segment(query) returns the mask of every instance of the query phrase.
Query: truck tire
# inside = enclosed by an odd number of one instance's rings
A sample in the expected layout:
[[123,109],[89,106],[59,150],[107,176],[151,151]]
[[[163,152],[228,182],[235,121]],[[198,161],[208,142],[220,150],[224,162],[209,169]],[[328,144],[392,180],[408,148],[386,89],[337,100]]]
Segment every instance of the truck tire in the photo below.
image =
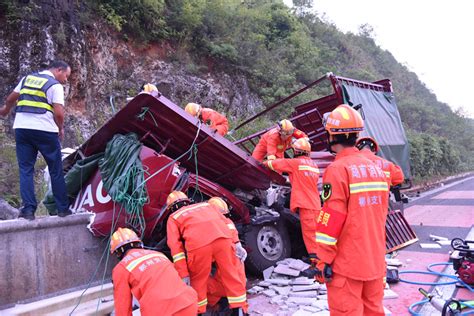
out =
[[244,235],[244,240],[248,250],[248,256],[245,262],[249,271],[255,274],[260,274],[267,268],[276,264],[276,262],[288,257],[291,255],[291,242],[286,227],[280,220],[276,225],[270,223],[259,225],[252,225]]

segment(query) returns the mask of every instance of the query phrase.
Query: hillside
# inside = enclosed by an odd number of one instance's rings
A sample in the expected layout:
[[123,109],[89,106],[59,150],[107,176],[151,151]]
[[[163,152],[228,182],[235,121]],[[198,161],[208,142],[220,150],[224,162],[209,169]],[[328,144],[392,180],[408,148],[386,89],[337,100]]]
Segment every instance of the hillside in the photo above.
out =
[[[16,1],[0,0],[0,69],[4,75],[0,80],[0,92],[3,101],[22,75],[39,68],[56,56],[70,63],[74,70],[68,87],[65,147],[78,145],[111,116],[114,110],[109,103],[109,96],[115,96],[116,106],[124,106],[126,95],[134,95],[143,82],[154,82],[163,94],[178,104],[194,101],[226,112],[233,122],[238,122],[328,72],[357,79],[371,81],[387,78],[392,80],[401,115],[410,139],[413,174],[419,179],[471,170],[474,164],[474,122],[451,110],[449,106],[437,100],[435,94],[424,85],[415,74],[399,63],[389,51],[382,50],[373,40],[367,27],[362,27],[359,34],[344,33],[310,13],[303,4],[290,10],[282,1],[260,0],[148,0],[144,1],[122,0],[75,1],[65,0],[44,0]],[[0,187],[10,202],[17,204],[18,189],[15,172],[15,159],[10,117],[1,124]],[[240,133],[248,133],[269,125],[278,118],[291,112],[293,103],[259,121]],[[299,97],[294,103],[309,100],[327,92],[324,87]]]

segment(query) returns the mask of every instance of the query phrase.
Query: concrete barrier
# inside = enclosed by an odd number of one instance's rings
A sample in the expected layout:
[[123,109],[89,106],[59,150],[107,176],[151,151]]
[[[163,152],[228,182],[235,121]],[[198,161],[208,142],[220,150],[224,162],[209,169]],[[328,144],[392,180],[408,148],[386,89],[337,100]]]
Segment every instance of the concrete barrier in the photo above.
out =
[[[0,309],[11,307],[14,303],[25,303],[84,288],[89,284],[96,285],[101,283],[105,273],[105,281],[109,283],[112,269],[117,262],[116,258],[112,256],[108,257],[107,246],[108,239],[94,238],[87,228],[90,214],[77,214],[62,218],[56,216],[39,218],[33,221],[21,220],[12,220],[0,221]],[[109,259],[106,267],[105,262],[107,258]]]

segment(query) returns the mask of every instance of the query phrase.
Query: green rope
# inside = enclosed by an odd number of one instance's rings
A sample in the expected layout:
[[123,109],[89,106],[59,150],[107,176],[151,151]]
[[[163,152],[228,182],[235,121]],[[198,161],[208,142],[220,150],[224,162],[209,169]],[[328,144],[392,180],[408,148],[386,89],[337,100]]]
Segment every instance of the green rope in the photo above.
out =
[[99,165],[104,187],[114,202],[119,203],[124,206],[127,214],[126,219],[126,223],[132,228],[139,232],[142,238],[145,228],[145,220],[143,214],[143,207],[149,200],[145,185],[143,185],[145,175],[145,171],[139,157],[142,145],[139,141],[136,134],[132,133],[125,135],[116,134],[113,138],[107,145],[104,157],[100,160]]
[[[200,132],[201,124],[199,124],[197,133],[190,147],[182,154],[152,174],[150,175],[148,168],[141,167],[142,173],[139,173],[137,178],[135,178],[135,187],[133,190],[129,190],[130,194],[123,194],[124,190],[115,190],[116,194],[122,198],[128,200],[128,205],[137,206],[142,206],[148,201],[148,197],[144,188],[147,181],[159,174],[170,166],[174,164],[189,153],[188,161],[193,155],[196,168],[196,186],[200,193],[202,194],[199,188],[198,181],[198,171],[197,158],[198,146],[196,142]],[[102,282],[101,286],[103,287],[105,279],[105,275],[107,270],[107,265],[110,255],[110,240],[116,229],[120,215],[125,206],[122,204],[116,217],[116,204],[114,204],[111,232],[108,237],[107,244],[103,252],[98,264],[87,285],[83,292],[82,292],[76,305],[70,313],[69,315],[71,316],[80,304],[84,294],[90,287],[94,278],[98,272],[105,255],[105,263],[104,272],[102,278]],[[143,217],[143,210],[141,209],[141,215],[131,220],[134,223],[143,228],[142,233],[143,235],[145,224]],[[133,180],[132,174],[119,177],[122,182],[129,183],[132,178]],[[110,167],[111,158],[101,161],[102,165]],[[115,135],[113,140],[117,137],[123,141],[122,137],[134,137],[132,133],[126,136],[120,135]],[[97,315],[101,301],[102,291],[97,303],[96,313]],[[104,178],[102,174],[104,170],[100,170],[104,184],[104,187],[112,198],[113,198],[109,191],[106,187]],[[138,197],[139,203],[134,204],[138,201],[131,198],[132,197]],[[104,172],[109,175],[114,173],[110,171],[110,170]],[[146,173],[149,177],[144,181],[144,175]],[[109,155],[111,150],[109,147],[110,141],[105,149],[109,148]],[[136,175],[137,169],[130,172]],[[143,115],[144,116],[148,110],[147,108]],[[119,144],[119,148],[124,144]],[[142,205],[143,200],[147,200]],[[110,181],[108,181],[108,185],[110,185]],[[113,190],[111,185],[110,190]],[[121,148],[125,150],[127,148]],[[128,167],[128,164],[124,165]]]
[[158,126],[157,122],[153,115],[153,114],[149,109],[149,107],[142,107],[142,111],[136,116],[139,120],[144,121],[146,114],[148,113],[151,117],[156,127],[157,126]]

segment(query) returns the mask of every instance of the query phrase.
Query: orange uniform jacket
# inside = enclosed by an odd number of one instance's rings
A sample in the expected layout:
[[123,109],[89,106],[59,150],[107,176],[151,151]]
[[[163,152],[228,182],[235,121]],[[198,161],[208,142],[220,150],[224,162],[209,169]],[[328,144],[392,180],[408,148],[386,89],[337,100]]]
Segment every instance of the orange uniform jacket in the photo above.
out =
[[224,221],[229,229],[230,229],[232,236],[232,241],[235,243],[241,242],[240,241],[237,229],[236,229],[235,225],[231,219],[224,216]]
[[140,306],[140,311],[142,315],[171,315],[191,305],[197,305],[197,295],[195,291],[184,283],[180,278],[172,263],[163,254],[159,252],[141,249],[131,249],[114,269],[112,274],[114,289],[114,297],[115,311],[117,316],[132,315],[132,294],[139,300]]
[[403,172],[399,166],[381,157],[376,155],[372,151],[365,149],[361,150],[361,152],[364,156],[373,162],[377,164],[385,173],[388,179],[390,179],[390,185],[393,186],[400,184],[404,181],[404,176]]
[[300,139],[298,138],[308,137],[305,133],[295,128],[293,135],[286,140],[282,140],[280,136],[278,128],[274,128],[263,134],[259,142],[252,153],[252,157],[259,161],[263,161],[266,156],[274,156],[277,158],[284,158],[284,152],[291,146],[292,138]]
[[211,129],[216,129],[218,134],[222,136],[226,135],[228,131],[228,122],[227,118],[223,115],[209,108],[203,108],[201,114],[201,118],[204,123],[209,125]]
[[316,210],[320,210],[321,208],[320,196],[318,190],[319,169],[315,163],[310,159],[306,157],[301,156],[293,159],[280,159],[265,161],[266,165],[271,169],[278,172],[287,172],[289,175],[292,188],[291,193],[290,208],[292,212],[296,212],[298,208],[302,208]]
[[323,190],[322,194],[324,205],[316,220],[316,229],[317,255],[324,262],[331,264],[334,272],[355,280],[366,281],[384,277],[386,272],[385,257],[385,223],[388,210],[388,186],[387,179],[383,171],[375,164],[363,156],[355,147],[345,149],[337,154],[335,160],[326,170],[323,177]]
[[207,203],[199,203],[183,207],[169,216],[167,224],[167,243],[171,251],[176,268],[181,278],[189,276],[189,273],[186,260],[186,251],[190,251],[208,245],[217,239],[222,238],[232,239],[233,237],[231,232],[225,221],[225,217],[216,209]]

